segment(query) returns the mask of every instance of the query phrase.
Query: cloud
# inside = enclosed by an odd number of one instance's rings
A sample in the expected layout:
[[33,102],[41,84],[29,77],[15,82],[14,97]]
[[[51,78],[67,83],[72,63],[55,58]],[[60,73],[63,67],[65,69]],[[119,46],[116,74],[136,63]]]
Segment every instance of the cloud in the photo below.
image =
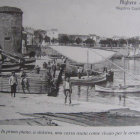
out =
[[140,21],[139,19],[140,15],[140,11],[126,11],[116,10],[116,6],[120,5],[119,4],[119,0],[64,0],[11,0],[1,0],[0,3],[1,6],[5,5],[14,6],[21,8],[23,12],[23,25],[26,26],[31,26],[35,28],[40,28],[44,29],[51,28],[58,28],[60,32],[75,34],[87,34],[91,33],[96,34],[103,36],[110,36],[115,35],[128,36],[139,35],[140,26]]

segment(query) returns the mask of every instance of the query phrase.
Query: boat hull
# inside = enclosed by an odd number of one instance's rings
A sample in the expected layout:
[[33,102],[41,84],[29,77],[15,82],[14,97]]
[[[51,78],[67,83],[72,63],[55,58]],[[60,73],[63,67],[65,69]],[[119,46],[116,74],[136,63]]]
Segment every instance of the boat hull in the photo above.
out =
[[34,58],[25,58],[25,64],[35,63],[36,59]]
[[140,93],[140,87],[138,86],[128,86],[124,88],[122,88],[120,89],[119,87],[115,88],[107,88],[96,85],[95,86],[95,91],[101,92],[112,93]]
[[3,69],[16,67],[20,65],[19,63],[5,63],[1,65],[3,66],[2,67]]
[[0,71],[1,72],[10,72],[14,71],[15,72],[19,72],[20,70],[20,66],[15,66],[17,67],[6,68],[2,68]]
[[107,80],[105,75],[101,76],[94,76],[86,77],[88,76],[82,77],[80,80],[78,77],[74,78],[71,79],[71,83],[74,85],[93,85],[101,83],[106,82],[106,80]]

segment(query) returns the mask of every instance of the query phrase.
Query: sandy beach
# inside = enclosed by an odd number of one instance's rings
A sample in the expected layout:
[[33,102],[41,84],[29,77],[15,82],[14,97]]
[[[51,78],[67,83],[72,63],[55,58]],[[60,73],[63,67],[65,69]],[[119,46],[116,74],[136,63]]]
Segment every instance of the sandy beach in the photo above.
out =
[[[104,126],[105,125],[110,125],[105,123],[101,123],[102,121],[100,119],[108,116],[107,112],[108,114],[109,112],[110,118],[119,117],[117,116],[121,117],[120,121],[116,121],[118,122],[122,122],[123,118],[125,118],[125,120],[127,115],[127,118],[129,119],[123,122],[129,125],[128,120],[129,120],[131,119],[131,121],[130,121],[132,125],[137,125],[138,121],[134,123],[132,119],[137,118],[138,120],[140,117],[140,113],[136,111],[129,110],[128,108],[120,106],[120,105],[110,105],[98,103],[88,102],[73,100],[71,105],[67,104],[65,106],[64,101],[64,99],[59,97],[50,97],[45,94],[21,94],[17,93],[15,98],[11,97],[9,93],[1,93],[0,96],[0,124],[3,125],[40,125],[44,126],[49,125],[57,125],[64,126],[77,125],[90,126],[89,123],[89,119],[87,122],[87,115],[90,120],[94,117],[96,118],[96,124],[95,124],[94,120],[92,124],[93,126],[100,125]],[[81,122],[77,121],[76,120],[80,117]],[[83,117],[87,114],[86,118]],[[117,125],[120,124],[120,123],[117,123]],[[64,93],[59,93],[62,94]]]
[[[136,125],[140,125],[140,118],[139,97],[136,101],[134,96],[128,96],[126,100],[126,106],[123,105],[123,100],[122,98],[121,105],[118,99],[118,95],[112,94],[108,95],[95,93],[94,89],[93,87],[89,88],[82,87],[80,88],[81,92],[79,95],[78,88],[73,86],[72,100],[72,104],[64,104],[64,97],[63,88],[61,84],[59,92],[58,97],[51,97],[46,94],[24,94],[21,92],[16,94],[16,97],[11,97],[10,93],[0,93],[0,125],[25,125],[55,126],[69,126],[73,125],[88,126],[121,126]],[[38,65],[42,68],[43,62],[47,62],[50,60],[49,57],[43,57],[36,61],[36,65]]]

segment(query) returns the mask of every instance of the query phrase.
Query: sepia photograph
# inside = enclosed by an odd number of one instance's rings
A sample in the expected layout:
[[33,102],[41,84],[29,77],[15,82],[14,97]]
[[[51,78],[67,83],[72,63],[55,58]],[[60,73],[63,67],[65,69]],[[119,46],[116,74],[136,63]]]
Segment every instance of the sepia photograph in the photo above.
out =
[[0,0],[0,126],[7,125],[42,126],[60,126],[64,127],[75,126],[93,127],[102,126],[140,126],[140,19],[140,4],[139,0],[66,0]]

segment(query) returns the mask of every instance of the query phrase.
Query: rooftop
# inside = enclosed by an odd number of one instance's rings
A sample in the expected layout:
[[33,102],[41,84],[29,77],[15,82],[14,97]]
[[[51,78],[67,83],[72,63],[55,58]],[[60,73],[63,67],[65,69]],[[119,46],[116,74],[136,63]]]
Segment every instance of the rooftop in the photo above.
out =
[[0,7],[0,13],[18,13],[22,14],[23,13],[21,9],[15,7],[3,6],[4,7]]

